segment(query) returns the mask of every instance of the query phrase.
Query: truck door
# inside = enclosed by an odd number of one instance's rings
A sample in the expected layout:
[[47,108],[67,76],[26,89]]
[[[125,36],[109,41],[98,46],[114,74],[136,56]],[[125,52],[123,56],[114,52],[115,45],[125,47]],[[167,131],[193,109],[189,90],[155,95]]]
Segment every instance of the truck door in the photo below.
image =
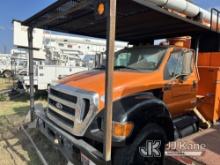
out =
[[179,50],[174,50],[171,54],[169,59],[166,65],[164,74],[164,78],[166,82],[164,86],[164,100],[168,107],[172,115],[175,116],[185,113],[185,111],[190,109],[194,107],[196,102],[196,90],[198,81],[195,67],[195,56],[194,51],[190,50],[182,49],[177,49]]

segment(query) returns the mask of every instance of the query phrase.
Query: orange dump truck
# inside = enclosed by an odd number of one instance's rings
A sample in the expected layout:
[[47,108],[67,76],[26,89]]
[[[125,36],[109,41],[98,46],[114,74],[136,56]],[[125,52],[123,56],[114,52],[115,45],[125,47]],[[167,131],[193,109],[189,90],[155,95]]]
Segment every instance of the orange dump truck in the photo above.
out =
[[[198,132],[201,121],[205,123],[207,119],[212,122],[219,120],[219,66],[220,46],[219,42],[220,34],[198,21],[201,17],[207,18],[210,14],[202,14],[203,10],[188,2],[181,0],[183,5],[175,4],[182,8],[177,12],[190,10],[185,18],[166,9],[175,1],[157,1],[129,0],[118,0],[116,5],[116,0],[60,0],[21,23],[29,27],[29,45],[32,49],[32,32],[34,27],[95,37],[107,38],[107,62],[99,67],[92,70],[71,75],[51,85],[48,95],[48,107],[45,111],[39,108],[33,109],[33,85],[31,85],[31,114],[35,114],[38,128],[50,139],[57,144],[59,148],[69,160],[75,164],[81,164],[86,165],[111,163],[116,165],[139,164],[163,164],[165,147],[167,143],[194,133]],[[116,39],[126,41],[132,45],[134,45],[114,53],[115,33]],[[190,37],[169,39],[171,44],[165,46],[157,46],[153,44],[156,39],[171,38],[188,35],[192,37],[192,43]],[[33,81],[33,77],[30,73],[30,81]],[[33,53],[30,48],[30,58]],[[151,4],[156,1],[159,4]],[[215,14],[212,19],[217,18]]]

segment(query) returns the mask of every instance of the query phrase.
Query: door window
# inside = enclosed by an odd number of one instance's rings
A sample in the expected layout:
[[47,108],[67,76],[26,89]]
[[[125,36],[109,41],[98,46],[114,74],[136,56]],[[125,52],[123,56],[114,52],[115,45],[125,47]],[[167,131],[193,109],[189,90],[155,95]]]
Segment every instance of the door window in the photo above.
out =
[[[165,69],[165,79],[167,80],[172,78],[177,74],[180,72],[181,72],[182,68],[181,62],[182,56],[182,51],[174,51],[176,52],[172,52],[169,59],[167,63],[167,65]],[[181,63],[180,64],[180,65],[177,64]]]
[[182,74],[184,74],[188,75],[192,73],[193,72],[194,64],[195,60],[194,62],[195,56],[193,51],[185,51],[183,54],[183,69]]
[[164,77],[167,81],[168,80],[175,77],[179,75],[190,75],[192,73],[194,65],[194,55],[193,51],[189,50],[191,51],[176,51],[172,52],[170,57],[167,63],[167,65],[165,69],[165,75]]

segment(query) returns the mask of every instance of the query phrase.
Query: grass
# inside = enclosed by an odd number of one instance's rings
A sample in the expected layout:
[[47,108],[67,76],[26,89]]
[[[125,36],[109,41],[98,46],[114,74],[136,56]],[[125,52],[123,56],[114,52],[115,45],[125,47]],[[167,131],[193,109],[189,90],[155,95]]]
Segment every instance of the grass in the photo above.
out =
[[[27,138],[19,128],[21,124],[22,124],[29,109],[28,95],[24,95],[14,100],[0,102],[0,160],[0,165],[41,165],[41,162],[31,144]],[[58,150],[56,150],[50,141],[45,137],[36,129],[27,129],[36,144],[48,162],[49,165],[54,165],[52,164],[61,165],[65,164],[66,160],[63,157]],[[46,103],[46,100],[42,98],[38,98],[37,103],[42,103],[45,107]]]
[[[23,124],[25,117],[28,112],[29,108],[29,96],[26,94],[16,98],[16,99],[4,101],[0,101],[0,165],[41,165],[41,162],[37,155],[37,154],[33,147],[27,138],[19,128],[21,124]],[[66,164],[66,161],[60,153],[60,152],[55,149],[51,142],[47,140],[47,138],[42,135],[37,129],[28,129],[29,133],[40,150],[48,162],[49,165],[61,165]],[[40,103],[46,106],[47,104],[46,100],[47,96],[39,92],[35,97],[36,103]],[[1,82],[8,82],[0,79],[0,89],[6,89],[11,86],[8,84],[4,84]]]
[[10,88],[13,86],[13,80],[12,79],[0,78],[0,90],[2,90]]
[[[30,103],[29,102],[29,96],[24,94],[24,95],[13,100],[4,101],[0,102],[1,105],[0,110],[0,117],[3,116],[11,115],[16,114],[24,115],[28,112]],[[39,99],[34,103],[40,103],[44,105],[45,107],[47,103],[45,99],[41,98],[37,98]]]
[[29,103],[28,101],[24,102],[18,101],[4,101],[2,102],[1,103],[0,113],[0,117],[2,116],[6,116],[15,114],[19,114],[24,115],[26,112],[27,114],[27,112],[29,108]]

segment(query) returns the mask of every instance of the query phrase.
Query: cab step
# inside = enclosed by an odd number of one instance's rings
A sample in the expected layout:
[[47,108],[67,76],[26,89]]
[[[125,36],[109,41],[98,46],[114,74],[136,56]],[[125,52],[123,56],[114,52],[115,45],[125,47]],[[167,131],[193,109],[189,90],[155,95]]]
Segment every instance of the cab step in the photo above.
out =
[[193,114],[188,114],[186,115],[185,115],[178,117],[173,120],[173,122],[176,128],[175,133],[175,139],[177,139],[185,137],[199,131],[199,119]]

